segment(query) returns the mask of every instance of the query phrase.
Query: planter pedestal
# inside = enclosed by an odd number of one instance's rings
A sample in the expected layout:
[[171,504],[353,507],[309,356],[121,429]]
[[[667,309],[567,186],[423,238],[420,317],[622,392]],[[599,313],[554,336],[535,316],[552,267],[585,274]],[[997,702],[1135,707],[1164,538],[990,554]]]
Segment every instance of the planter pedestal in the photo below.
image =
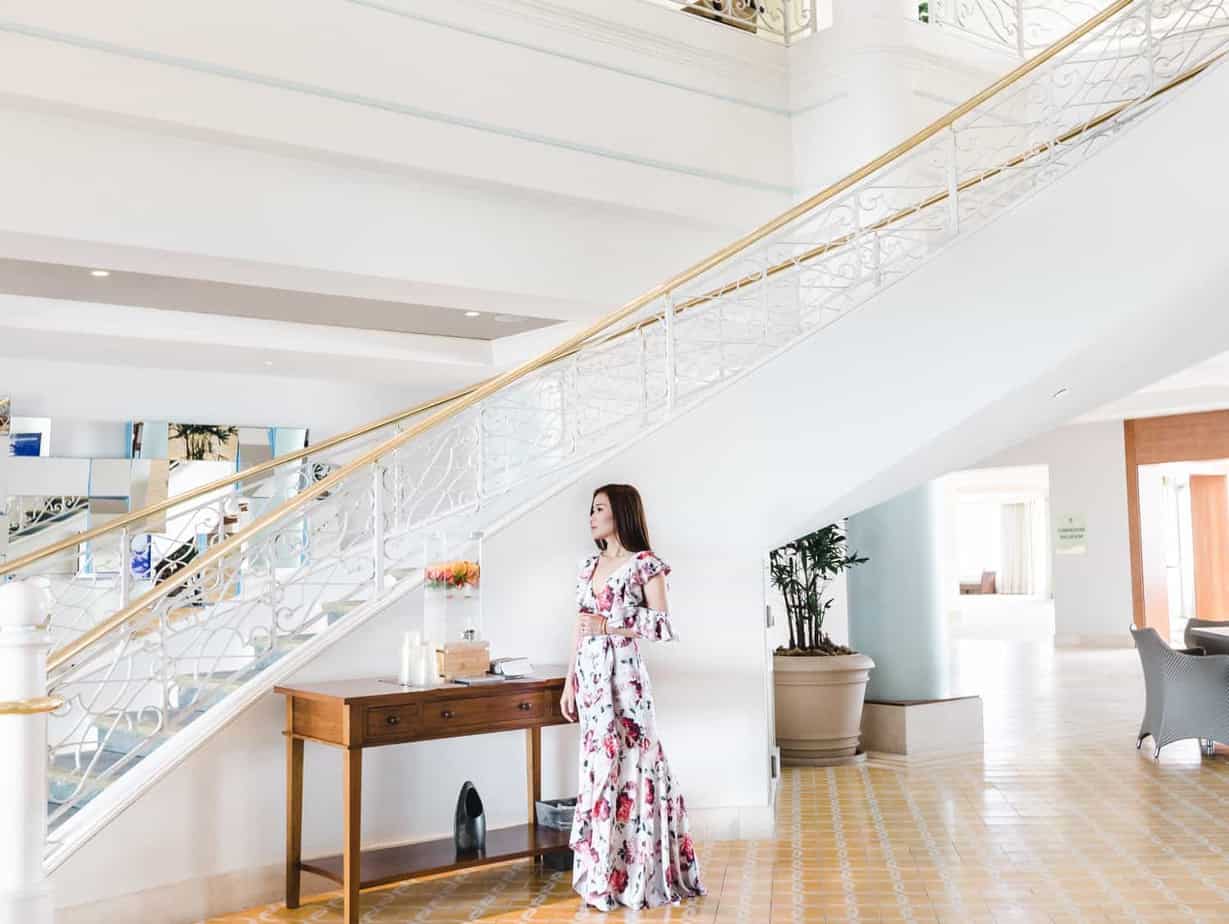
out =
[[773,655],[774,670],[776,737],[783,766],[824,766],[857,762],[863,758],[858,750],[863,702],[870,669],[874,667],[873,659],[863,654],[829,656],[797,656]]

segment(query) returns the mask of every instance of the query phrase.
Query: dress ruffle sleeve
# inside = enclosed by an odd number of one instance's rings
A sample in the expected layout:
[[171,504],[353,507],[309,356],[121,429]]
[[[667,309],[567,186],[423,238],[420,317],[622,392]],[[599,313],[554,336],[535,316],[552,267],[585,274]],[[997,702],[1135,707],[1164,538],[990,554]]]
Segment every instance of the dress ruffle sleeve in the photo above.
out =
[[629,605],[622,608],[622,627],[633,630],[638,638],[655,641],[666,641],[679,640],[671,623],[667,611],[655,609],[645,605],[644,586],[654,577],[659,574],[668,575],[671,570],[670,566],[650,551],[638,552],[632,567],[632,581],[639,589],[637,594],[641,605]]

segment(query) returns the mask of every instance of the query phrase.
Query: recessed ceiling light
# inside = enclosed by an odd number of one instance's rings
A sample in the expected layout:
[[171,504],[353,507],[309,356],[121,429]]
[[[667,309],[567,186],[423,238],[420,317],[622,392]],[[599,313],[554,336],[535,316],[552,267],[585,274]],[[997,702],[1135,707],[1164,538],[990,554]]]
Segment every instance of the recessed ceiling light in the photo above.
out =
[[475,311],[465,311],[465,317],[472,318],[480,316],[481,312]]
[[265,360],[264,363],[265,366],[271,366],[273,365],[273,361],[269,360]]
[[1062,387],[1052,394],[1052,398],[1056,399],[1064,397],[1068,393],[1069,389],[1066,387]]
[[106,277],[110,275],[110,271],[105,270],[101,269],[90,270],[90,275],[94,277]]

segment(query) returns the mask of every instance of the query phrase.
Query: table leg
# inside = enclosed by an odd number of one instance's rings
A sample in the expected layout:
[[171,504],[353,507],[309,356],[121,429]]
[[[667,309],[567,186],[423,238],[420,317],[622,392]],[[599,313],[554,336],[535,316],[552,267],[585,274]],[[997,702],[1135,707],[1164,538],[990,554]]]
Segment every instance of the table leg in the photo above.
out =
[[536,726],[526,729],[527,781],[528,807],[528,822],[532,827],[536,822],[536,803],[541,797],[541,728]]
[[[541,798],[541,728],[536,726],[526,729],[527,784],[528,806],[528,823],[531,829],[536,827],[536,801]],[[533,857],[533,865],[540,865],[544,856],[540,853],[535,853]]]
[[344,864],[343,883],[345,924],[359,924],[361,813],[362,757],[361,748],[345,750],[344,781]]
[[300,907],[301,868],[302,800],[304,745],[303,739],[294,737],[292,733],[292,721],[293,697],[287,697],[287,708],[286,853],[286,907],[290,909]]

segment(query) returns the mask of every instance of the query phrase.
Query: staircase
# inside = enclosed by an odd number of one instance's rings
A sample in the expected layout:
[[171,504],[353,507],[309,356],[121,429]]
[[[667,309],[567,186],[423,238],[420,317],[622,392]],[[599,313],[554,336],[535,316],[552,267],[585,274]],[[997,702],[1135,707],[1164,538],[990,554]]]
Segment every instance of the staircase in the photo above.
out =
[[[457,547],[475,535],[493,535],[613,453],[645,439],[743,381],[770,375],[774,364],[794,360],[830,326],[942,255],[973,251],[965,241],[1076,171],[1097,171],[1096,153],[1113,147],[1186,87],[1211,77],[1229,43],[1229,7],[1197,1],[1118,0],[972,99],[845,179],[643,295],[542,356],[464,392],[243,477],[240,490],[198,497],[91,536],[87,542],[113,550],[115,565],[84,574],[65,561],[76,558],[78,536],[0,568],[0,577],[34,583],[51,594],[54,650],[48,660],[48,691],[64,701],[49,717],[48,869],[52,869],[282,677],[420,585],[429,549]],[[134,573],[129,550],[159,516],[167,521],[166,543],[192,543],[195,553],[172,570]]]

